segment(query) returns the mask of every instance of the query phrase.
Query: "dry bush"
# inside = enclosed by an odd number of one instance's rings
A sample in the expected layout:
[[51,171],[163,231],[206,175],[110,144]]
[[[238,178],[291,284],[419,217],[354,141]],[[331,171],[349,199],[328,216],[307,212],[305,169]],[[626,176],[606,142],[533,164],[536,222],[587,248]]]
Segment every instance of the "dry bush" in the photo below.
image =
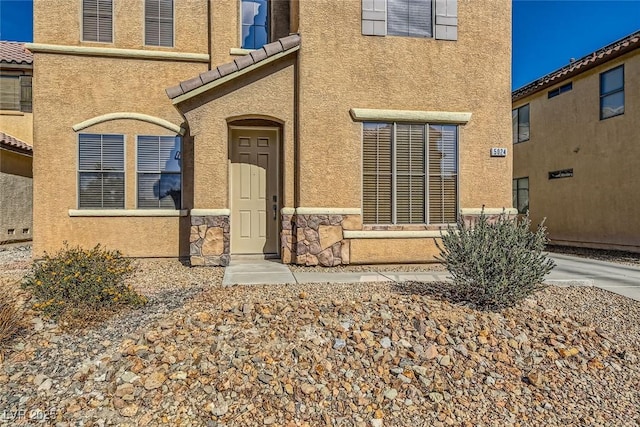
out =
[[24,314],[20,308],[16,304],[12,297],[6,293],[0,293],[0,352],[5,351],[14,338],[21,334],[26,328],[24,320]]

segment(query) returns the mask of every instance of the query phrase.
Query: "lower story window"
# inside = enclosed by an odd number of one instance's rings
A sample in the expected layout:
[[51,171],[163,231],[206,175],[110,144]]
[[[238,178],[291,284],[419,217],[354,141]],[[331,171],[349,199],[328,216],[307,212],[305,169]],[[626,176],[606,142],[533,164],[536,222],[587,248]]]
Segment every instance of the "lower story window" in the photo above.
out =
[[143,209],[181,209],[181,138],[173,136],[137,136],[137,207]]
[[78,192],[80,209],[124,209],[124,182],[125,178],[124,167],[124,135],[97,134],[79,134],[79,158],[78,179],[79,187]]
[[521,178],[513,179],[513,206],[517,208],[519,214],[526,214],[529,209],[529,178],[527,177]]
[[457,220],[458,204],[458,128],[454,125],[440,125],[368,122],[363,124],[363,221],[368,224],[438,224],[453,223]]

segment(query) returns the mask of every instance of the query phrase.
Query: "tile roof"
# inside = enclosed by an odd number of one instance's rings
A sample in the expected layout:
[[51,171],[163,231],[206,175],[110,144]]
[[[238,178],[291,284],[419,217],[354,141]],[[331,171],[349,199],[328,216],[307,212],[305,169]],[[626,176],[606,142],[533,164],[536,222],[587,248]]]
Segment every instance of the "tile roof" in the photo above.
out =
[[570,63],[570,64],[548,74],[512,92],[512,102],[515,102],[530,95],[543,90],[546,88],[561,82],[613,59],[640,47],[640,30],[629,35]]
[[300,35],[294,34],[265,45],[261,48],[241,57],[212,69],[193,78],[182,82],[178,85],[166,89],[167,96],[172,99],[226,76],[230,75],[248,67],[261,62],[272,56],[291,50],[299,46],[301,41]]
[[24,43],[4,41],[0,41],[0,63],[17,64],[29,65],[33,64],[33,56],[31,52],[25,48]]
[[13,151],[18,151],[30,154],[32,153],[32,146],[29,144],[3,132],[0,132],[0,148],[7,148]]

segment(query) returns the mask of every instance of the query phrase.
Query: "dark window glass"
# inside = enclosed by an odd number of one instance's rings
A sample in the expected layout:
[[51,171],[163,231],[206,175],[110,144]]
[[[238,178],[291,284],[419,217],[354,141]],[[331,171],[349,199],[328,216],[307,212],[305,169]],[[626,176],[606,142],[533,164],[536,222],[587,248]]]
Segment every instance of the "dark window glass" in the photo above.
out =
[[242,48],[249,49],[258,49],[269,42],[268,32],[269,28],[268,23],[269,15],[268,11],[270,3],[266,0],[242,0]]
[[600,76],[600,120],[619,115],[624,114],[624,66],[622,65],[599,75]]
[[529,209],[529,181],[528,177],[523,178],[513,179],[513,206],[517,208],[519,214],[526,214]]
[[79,134],[79,209],[124,209],[124,135]]
[[160,209],[181,209],[181,138],[170,136],[139,136],[137,150],[137,169],[138,173],[137,192],[137,202],[138,208]]
[[530,138],[530,110],[529,103],[512,111],[513,140],[513,143],[517,143],[529,140]]

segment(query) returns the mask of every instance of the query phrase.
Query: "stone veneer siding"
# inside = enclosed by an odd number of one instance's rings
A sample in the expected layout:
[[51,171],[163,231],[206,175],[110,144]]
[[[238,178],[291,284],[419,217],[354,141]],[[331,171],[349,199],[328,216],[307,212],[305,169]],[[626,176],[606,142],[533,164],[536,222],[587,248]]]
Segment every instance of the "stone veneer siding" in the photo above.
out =
[[191,222],[190,245],[190,262],[192,266],[228,266],[230,259],[230,223],[228,215],[220,215],[216,216],[191,216]]
[[350,241],[344,239],[343,230],[356,230],[361,228],[360,215],[308,214],[282,214],[282,221],[281,246],[282,252],[282,262],[311,266],[317,265],[326,266],[347,265],[350,261]]

